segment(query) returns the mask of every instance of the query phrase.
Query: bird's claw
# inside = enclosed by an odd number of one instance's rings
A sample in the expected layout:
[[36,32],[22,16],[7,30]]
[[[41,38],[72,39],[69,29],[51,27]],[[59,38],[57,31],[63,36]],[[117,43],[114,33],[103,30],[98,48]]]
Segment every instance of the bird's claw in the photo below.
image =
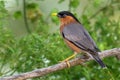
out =
[[68,60],[64,60],[62,61],[58,61],[61,63],[62,62],[66,62],[66,63],[68,67],[69,68],[70,68],[70,64]]
[[69,68],[70,68],[70,64],[69,61],[66,61],[66,63],[68,67]]

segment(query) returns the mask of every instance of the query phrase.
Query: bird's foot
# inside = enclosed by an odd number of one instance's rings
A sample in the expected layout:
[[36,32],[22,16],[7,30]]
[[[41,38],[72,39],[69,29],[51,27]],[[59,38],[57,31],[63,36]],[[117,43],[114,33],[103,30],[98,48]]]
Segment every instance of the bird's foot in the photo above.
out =
[[66,62],[66,63],[69,69],[70,67],[70,65],[69,60],[66,59],[62,61],[58,61],[61,62]]
[[74,53],[74,54],[64,60],[60,61],[61,62],[66,62],[66,63],[68,66],[69,68],[70,66],[69,60],[76,56],[77,54],[78,53]]
[[66,61],[66,63],[68,67],[69,69],[71,65],[70,65],[69,61]]
[[74,53],[74,54],[63,60],[62,62],[67,61],[71,59],[77,55],[77,53]]

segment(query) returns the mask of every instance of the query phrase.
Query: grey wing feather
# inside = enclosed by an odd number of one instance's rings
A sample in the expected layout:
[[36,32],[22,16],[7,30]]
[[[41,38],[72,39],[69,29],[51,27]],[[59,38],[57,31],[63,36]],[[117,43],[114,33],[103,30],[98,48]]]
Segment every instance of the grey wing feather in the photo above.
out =
[[99,52],[97,50],[97,46],[96,45],[92,39],[87,31],[83,28],[81,24],[77,23],[78,24],[74,23],[71,23],[73,24],[70,24],[64,27],[63,32],[62,32],[64,36],[64,38],[65,38],[73,43],[80,48],[87,51],[89,50]]

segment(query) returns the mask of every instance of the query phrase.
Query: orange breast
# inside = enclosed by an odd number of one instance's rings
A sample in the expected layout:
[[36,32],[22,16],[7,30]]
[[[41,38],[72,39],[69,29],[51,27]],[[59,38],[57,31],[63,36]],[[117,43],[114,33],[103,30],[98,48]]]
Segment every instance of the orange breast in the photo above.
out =
[[69,48],[78,53],[80,52],[80,49],[72,43],[69,41],[65,39],[64,40],[68,46],[69,47],[71,47]]
[[[71,23],[77,23],[75,19],[72,18],[74,17],[68,16],[64,17],[66,18],[60,18],[60,20],[61,24],[60,29],[61,34],[64,28],[65,27],[67,27],[65,26]],[[68,46],[69,47],[71,47],[69,48],[78,53],[80,52],[80,49],[74,45],[74,44],[69,41],[65,39],[64,40]]]
[[66,25],[70,24],[71,23],[76,23],[76,21],[73,17],[69,16],[64,17],[66,18],[60,18],[61,25],[60,28],[60,32],[62,32],[62,31]]

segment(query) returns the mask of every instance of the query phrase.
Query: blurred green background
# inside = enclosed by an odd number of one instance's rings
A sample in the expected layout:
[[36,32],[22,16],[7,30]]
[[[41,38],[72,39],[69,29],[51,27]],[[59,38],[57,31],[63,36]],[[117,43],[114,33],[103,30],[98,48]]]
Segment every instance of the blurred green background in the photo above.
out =
[[[95,41],[98,46],[102,51],[105,50],[115,48],[119,48],[120,44],[120,0],[0,0],[0,76],[3,77],[26,72],[56,64],[60,61],[66,58],[71,55],[72,55],[73,52],[66,46],[59,32],[59,21],[57,17],[50,16],[52,12],[58,12],[64,10],[68,10],[75,14],[76,16],[84,26],[89,32],[92,37]],[[55,72],[39,78],[35,78],[31,80],[112,80],[109,74],[102,70],[98,64],[94,61],[89,61],[91,62],[87,62],[85,66],[80,65],[59,71]],[[109,57],[104,59],[103,60],[106,65],[107,65],[110,70],[111,73],[114,80],[120,80],[120,61],[119,61],[114,57]]]

